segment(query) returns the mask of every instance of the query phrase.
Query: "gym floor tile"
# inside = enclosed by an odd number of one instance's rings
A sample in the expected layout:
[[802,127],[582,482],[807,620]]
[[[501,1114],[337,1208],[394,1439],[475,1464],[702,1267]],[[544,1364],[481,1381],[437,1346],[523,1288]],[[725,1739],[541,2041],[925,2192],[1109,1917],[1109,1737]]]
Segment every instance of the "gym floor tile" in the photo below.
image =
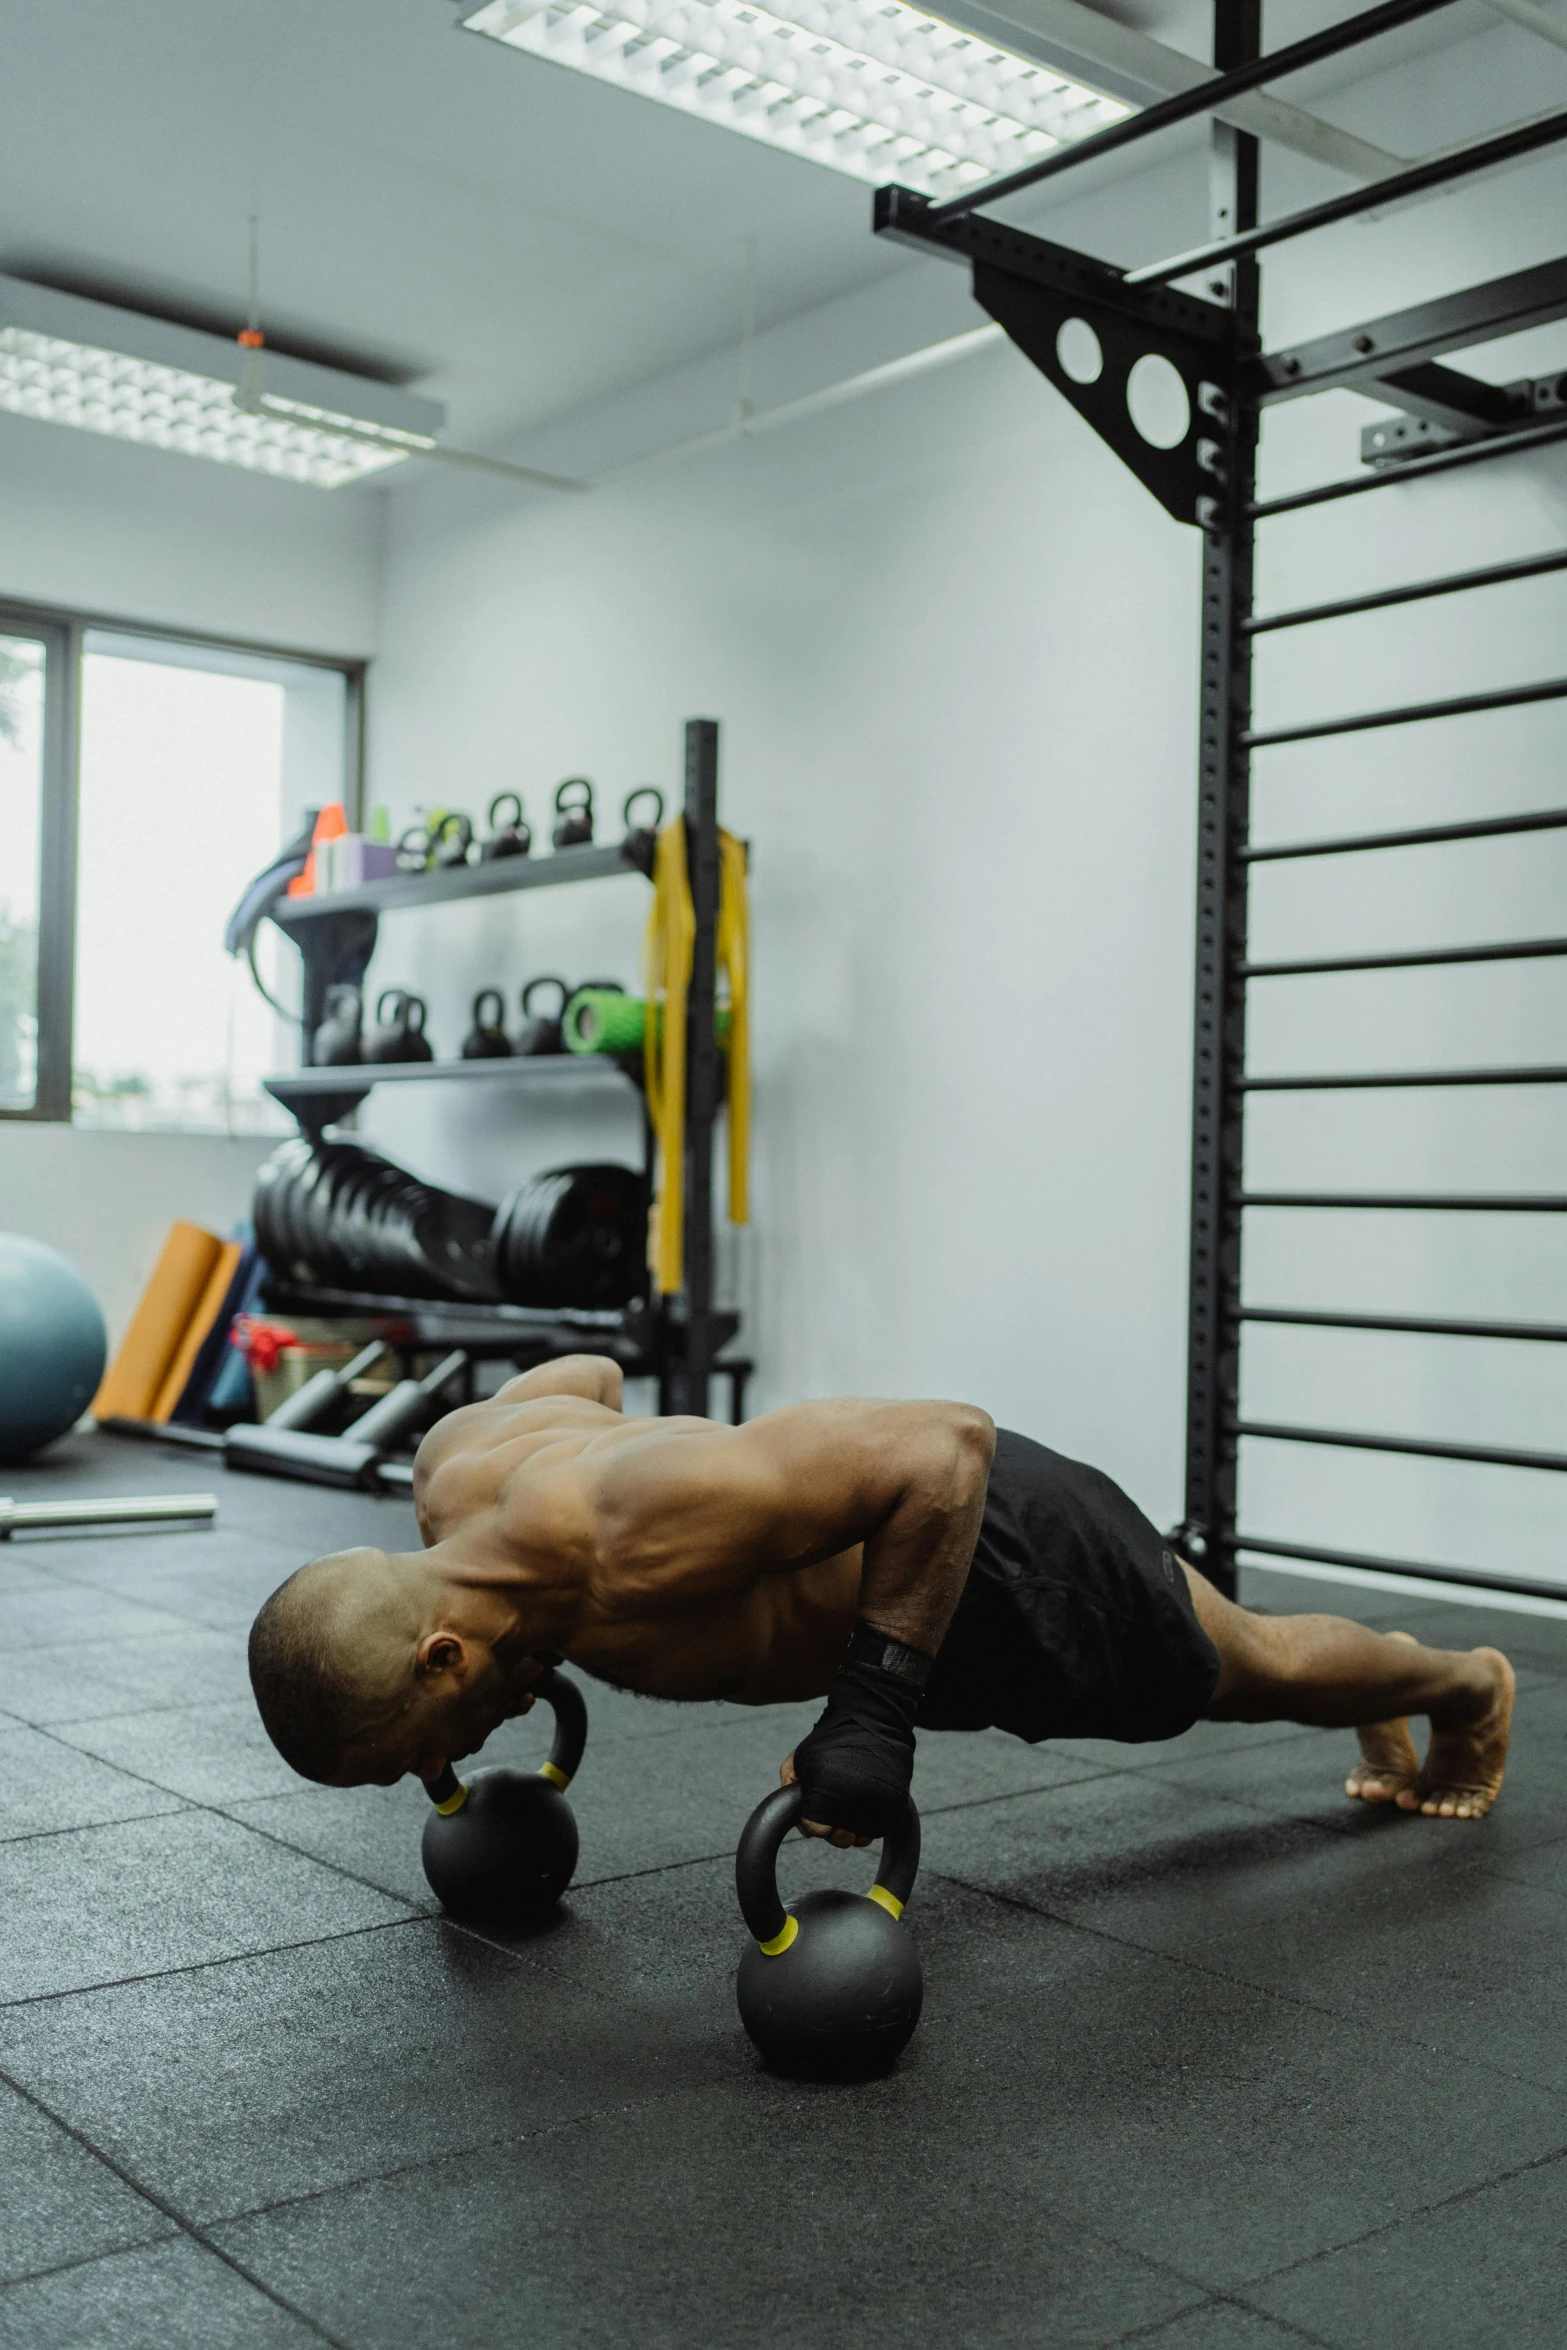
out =
[[1270,1616],[1310,1613],[1332,1613],[1374,1625],[1399,1617],[1412,1607],[1430,1603],[1417,1595],[1408,1595],[1374,1586],[1338,1583],[1240,1565],[1237,1595],[1242,1606]]
[[707,2034],[650,1989],[619,1997],[615,1952],[588,1926],[567,1927],[573,1962],[550,1970],[431,1920],[0,2012],[0,2067],[183,2214],[199,2223],[556,2126],[598,2111],[625,2111],[676,2090],[683,2096],[733,2068],[732,2009],[725,1997]]
[[271,1745],[249,1693],[242,1698],[111,1715],[59,1724],[54,1736],[192,1800],[219,1804],[296,1789],[301,1781]]
[[186,1627],[177,1633],[128,1641],[113,1639],[78,1643],[58,1649],[36,1646],[16,1655],[0,1656],[0,1705],[20,1719],[42,1726],[104,1715],[222,1699],[249,1697],[244,1641],[235,1634]]
[[1487,2181],[1505,2167],[1554,2151],[1566,2134],[1560,2098],[1538,2083],[1504,2079],[1442,2049],[1331,2015],[1176,1962],[937,1885],[922,1885],[911,1914],[927,1966],[927,2002],[920,2033],[887,2090],[908,2101],[906,2137],[937,2150],[954,2181],[966,2181],[987,2144],[1005,2146],[1019,2175],[1032,2179],[1039,2212],[1088,2226],[1211,2291],[1227,2291]]
[[0,2290],[0,2350],[319,2350],[322,2335],[242,2276],[229,2263],[186,2237],[77,2265]]
[[807,2096],[754,2072],[725,2087],[697,2088],[643,2118],[611,2113],[477,2156],[405,2173],[217,2227],[212,2237],[334,2334],[384,2350],[483,2350],[520,2339],[568,2350],[632,2341],[659,2350],[786,2339],[829,2350],[940,2342],[972,2350],[1088,2350],[1192,2302],[1186,2282],[1046,2209],[1038,2180],[996,2144],[973,2153],[958,2194],[938,2140],[918,2134],[895,2088],[865,2098],[832,2090]]
[[1129,2349],[1135,2340],[1136,2350],[1293,2350],[1306,2340],[1317,2341],[1318,2336],[1304,2336],[1292,2325],[1282,2325],[1245,2306],[1214,2300],[1170,2322],[1125,2338]]
[[1249,2289],[1247,2298],[1340,2350],[1386,2350],[1389,2343],[1418,2344],[1420,2350],[1556,2350],[1563,2338],[1563,2257],[1567,2234],[1567,2161],[1559,2158],[1511,2176]]
[[381,1889],[416,1908],[433,1911],[436,1905],[421,1865],[421,1838],[430,1807],[422,1788],[406,1777],[391,1788],[330,1789],[295,1780],[292,1792],[253,1800],[225,1801],[219,1808],[255,1831]]
[[15,1591],[0,1591],[0,1651],[15,1655],[36,1647],[56,1647],[111,1638],[129,1643],[139,1638],[174,1635],[187,1628],[179,1616],[137,1597],[114,1596],[92,1589],[52,1580]]
[[28,1727],[0,1731],[0,1842],[181,1810],[180,1798],[120,1772]]
[[0,2199],[0,2284],[174,2234],[173,2223],[68,2133],[9,2087],[0,2086],[0,2169],[6,2184]]
[[85,1566],[57,1579],[60,1585],[87,1596],[97,1593],[160,1610],[176,1621],[169,1628],[200,1626],[244,1634],[263,1603],[300,1561],[265,1544],[235,1543],[227,1559],[208,1558],[202,1563],[180,1564],[166,1555],[108,1566]]
[[1468,2060],[1567,2092],[1567,2049],[1559,2026],[1567,1994],[1567,1895],[1491,1871],[1474,1854],[1411,1856],[1409,1839],[1385,1840],[1383,1868],[1358,1882],[1338,1869],[1329,1885],[1320,1870],[1303,1870],[1298,1916],[1276,1902],[1274,1914],[1202,1947],[1202,1965],[1235,1980],[1275,1988],[1318,2009],[1382,2024],[1429,2047],[1462,2047]]
[[407,1916],[406,1907],[214,1814],[189,1809],[166,1816],[0,1844],[0,2009],[4,2004],[383,1925]]
[[1305,1865],[1327,1852],[1353,1878],[1360,1856],[1309,1822],[1263,1817],[1206,1790],[1171,1785],[1141,1772],[1012,1798],[924,1822],[924,1866],[1050,1916],[1075,1921],[1150,1949],[1184,1951],[1291,1905]]

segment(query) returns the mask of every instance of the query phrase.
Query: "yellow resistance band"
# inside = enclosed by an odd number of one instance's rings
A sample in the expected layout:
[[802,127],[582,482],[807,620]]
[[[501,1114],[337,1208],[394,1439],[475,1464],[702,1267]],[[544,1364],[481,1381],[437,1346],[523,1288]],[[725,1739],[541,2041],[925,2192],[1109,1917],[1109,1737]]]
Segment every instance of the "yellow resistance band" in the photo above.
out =
[[[686,1018],[695,933],[683,817],[660,832],[654,863],[654,898],[644,948],[644,978],[649,1004],[664,1007],[644,1024],[644,1063],[649,1112],[658,1147],[658,1174],[649,1233],[649,1261],[660,1293],[678,1292],[683,1282],[684,1155],[686,1086]],[[718,973],[727,984],[730,1018],[728,1051],[729,1213],[732,1223],[748,1222],[750,1079],[748,1008],[749,929],[744,845],[720,828],[720,899],[715,948]]]

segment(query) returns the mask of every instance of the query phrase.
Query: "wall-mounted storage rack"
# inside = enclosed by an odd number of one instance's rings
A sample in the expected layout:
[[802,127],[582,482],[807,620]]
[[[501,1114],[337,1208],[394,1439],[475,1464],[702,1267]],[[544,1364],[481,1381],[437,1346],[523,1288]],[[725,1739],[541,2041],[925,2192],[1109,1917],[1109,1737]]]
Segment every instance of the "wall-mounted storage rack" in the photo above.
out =
[[[269,1309],[295,1313],[386,1313],[407,1321],[419,1349],[460,1345],[476,1358],[513,1359],[524,1366],[583,1349],[612,1355],[629,1375],[658,1380],[660,1413],[708,1413],[710,1379],[715,1372],[729,1379],[732,1419],[741,1417],[750,1360],[718,1356],[739,1335],[740,1316],[714,1308],[713,1142],[723,1083],[716,1029],[716,945],[719,899],[718,724],[694,718],[685,727],[685,821],[695,932],[687,1018],[684,1287],[674,1296],[647,1299],[615,1314],[541,1313],[506,1305],[432,1303],[369,1292],[328,1290],[272,1279],[264,1296]],[[303,969],[301,1032],[310,1037],[323,1018],[328,988],[365,969],[384,915],[464,900],[645,872],[633,838],[622,844],[582,847],[434,872],[399,875],[349,890],[281,901],[271,918],[299,949]],[[433,1082],[508,1086],[554,1097],[637,1085],[639,1070],[614,1058],[576,1055],[299,1068],[269,1076],[265,1087],[313,1137],[346,1115],[377,1085]]]

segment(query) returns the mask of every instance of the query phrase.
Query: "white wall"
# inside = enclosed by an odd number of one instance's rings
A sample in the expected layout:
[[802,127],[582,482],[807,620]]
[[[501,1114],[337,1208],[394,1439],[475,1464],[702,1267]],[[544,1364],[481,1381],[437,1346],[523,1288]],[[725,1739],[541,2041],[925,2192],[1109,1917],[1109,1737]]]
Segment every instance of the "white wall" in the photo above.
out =
[[[749,1287],[760,1406],[828,1391],[953,1392],[1115,1472],[1159,1519],[1180,1511],[1198,551],[1007,347],[781,433],[721,451],[634,466],[575,503],[432,484],[392,501],[372,788],[399,810],[520,786],[537,821],[556,777],[584,769],[614,804],[632,783],[676,778],[683,716],[721,718],[725,820],[755,841],[757,1214]],[[1557,1481],[1262,1445],[1247,1449],[1244,1513],[1255,1525],[1349,1546],[1564,1572]],[[1259,1334],[1248,1340],[1246,1407],[1256,1415],[1555,1446],[1564,1396],[1547,1349]],[[1247,1279],[1256,1301],[1567,1317],[1567,1263],[1554,1225],[1257,1219]],[[1557,1097],[1525,1092],[1326,1097],[1258,1107],[1250,1143],[1256,1179],[1561,1186]],[[1448,979],[1278,983],[1256,999],[1253,1065],[1273,1068],[1561,1057],[1559,967],[1542,965]],[[1549,163],[1280,255],[1270,268],[1272,340],[1289,339],[1551,251],[1567,179]],[[1567,461],[1558,454],[1326,509],[1266,541],[1262,600],[1300,600],[1562,541]],[[1560,929],[1561,856],[1538,842],[1475,860],[1316,866],[1258,881],[1256,949],[1279,954]],[[1559,798],[1560,720],[1536,713],[1259,759],[1260,833]],[[1558,670],[1562,592],[1546,586],[1268,644],[1258,704],[1273,715],[1351,707]],[[386,924],[373,978],[423,986],[442,1047],[456,1046],[473,987],[550,968],[634,977],[640,884],[569,894]],[[752,363],[761,407],[977,323],[961,274],[933,261],[761,339]],[[1506,32],[1341,100],[1339,116],[1408,153],[1547,102],[1550,55]],[[613,1129],[541,1122],[522,1097],[380,1096],[368,1128],[438,1177],[495,1195],[519,1170],[607,1145]],[[735,355],[723,354],[528,443],[530,459],[595,473],[723,422],[737,386]],[[1203,233],[1202,165],[1195,156],[1048,214],[1047,232],[1131,263]],[[1273,483],[1352,471],[1367,403],[1338,398],[1269,418],[1264,465]],[[1340,183],[1270,160],[1270,205],[1306,200]],[[1563,360],[1559,333],[1496,356],[1498,374]]]
[[[371,490],[326,493],[8,416],[0,416],[0,597],[59,604],[119,618],[337,654],[369,652],[376,624],[381,497]],[[266,1146],[202,1136],[91,1133],[0,1120],[0,1226],[52,1242],[75,1260],[98,1292],[115,1337],[122,1331],[170,1222],[182,1216],[225,1232],[247,1209],[253,1171]]]
[[204,1136],[80,1131],[64,1125],[8,1122],[0,1126],[0,1229],[25,1233],[67,1254],[92,1287],[106,1316],[112,1345],[123,1335],[172,1222],[185,1219],[225,1235],[246,1212],[255,1171],[272,1145],[251,1140]]

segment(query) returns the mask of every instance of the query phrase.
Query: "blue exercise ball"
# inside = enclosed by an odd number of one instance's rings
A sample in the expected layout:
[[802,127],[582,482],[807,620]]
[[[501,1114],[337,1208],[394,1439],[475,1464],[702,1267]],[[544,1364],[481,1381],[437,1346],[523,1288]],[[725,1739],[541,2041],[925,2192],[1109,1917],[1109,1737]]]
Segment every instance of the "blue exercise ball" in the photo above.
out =
[[107,1352],[107,1335],[102,1312],[88,1284],[64,1255],[40,1242],[20,1235],[0,1233],[0,1461],[19,1461],[39,1451],[67,1431],[87,1409],[103,1375]]

